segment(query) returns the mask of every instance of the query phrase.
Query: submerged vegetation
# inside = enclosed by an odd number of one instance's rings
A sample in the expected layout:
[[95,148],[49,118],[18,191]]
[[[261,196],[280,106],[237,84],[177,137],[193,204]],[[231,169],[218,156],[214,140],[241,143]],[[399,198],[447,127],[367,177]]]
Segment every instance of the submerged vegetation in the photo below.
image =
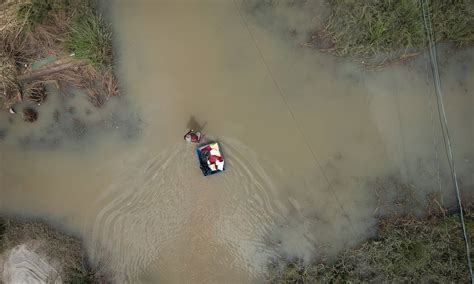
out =
[[[277,260],[270,265],[269,274],[269,283],[309,283],[322,282],[326,283],[351,282],[433,282],[437,283],[460,282],[468,282],[469,276],[466,261],[466,255],[464,243],[461,233],[461,225],[459,221],[459,216],[455,214],[447,216],[442,214],[437,214],[421,220],[411,216],[382,218],[378,223],[378,237],[363,244],[358,248],[346,250],[337,256],[333,261],[308,264],[299,259],[288,260]],[[465,215],[470,242],[474,243],[474,212],[470,211]]]
[[7,108],[24,99],[32,99],[34,103],[43,102],[46,97],[38,93],[32,94],[30,90],[35,90],[34,86],[50,83],[67,92],[71,87],[79,89],[88,94],[92,103],[96,106],[102,105],[108,97],[118,95],[118,89],[113,70],[112,39],[110,27],[95,8],[94,2],[87,0],[14,0],[0,3],[0,97],[3,101],[3,107]]
[[25,108],[23,111],[24,121],[31,122],[37,121],[38,115],[37,111],[32,108]]
[[[396,53],[396,57],[406,56],[410,52],[416,52],[426,46],[426,40],[424,30],[421,5],[418,0],[402,0],[398,1],[386,0],[370,0],[364,1],[342,0],[327,0],[327,5],[329,9],[329,14],[325,22],[324,27],[313,34],[311,42],[311,46],[343,56],[373,57],[382,54]],[[437,0],[429,1],[435,38],[436,42],[450,42],[460,46],[474,44],[474,3],[470,0],[449,1]]]

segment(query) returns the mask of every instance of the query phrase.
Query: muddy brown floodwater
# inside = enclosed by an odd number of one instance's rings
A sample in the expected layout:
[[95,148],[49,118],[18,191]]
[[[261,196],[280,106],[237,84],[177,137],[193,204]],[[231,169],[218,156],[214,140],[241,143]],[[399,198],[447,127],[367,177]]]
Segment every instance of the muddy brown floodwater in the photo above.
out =
[[[62,139],[61,147],[41,147],[41,141],[32,138],[49,135],[42,127],[55,119],[39,112],[38,124],[28,124],[1,113],[1,128],[17,123],[1,144],[1,210],[18,214],[43,216],[84,237],[94,261],[100,262],[112,272],[118,282],[213,283],[263,281],[267,261],[278,256],[311,258],[332,255],[373,235],[377,214],[382,214],[372,183],[377,177],[379,182],[413,185],[420,200],[438,191],[448,206],[453,196],[438,120],[428,56],[424,55],[404,66],[393,66],[377,72],[364,70],[359,64],[302,47],[298,44],[308,28],[318,24],[319,5],[286,4],[275,1],[224,1],[215,0],[193,1],[118,1],[108,5],[115,28],[120,73],[128,100],[113,100],[89,121],[109,121],[94,131],[86,131],[82,142],[64,127],[54,132]],[[474,89],[474,51],[467,49],[451,53],[449,48],[440,47],[441,74],[458,172],[464,191],[473,190],[474,152],[472,144],[474,133],[473,93]],[[208,138],[220,141],[228,163],[227,172],[204,179],[198,168],[193,146],[181,140],[191,118],[203,126]],[[129,124],[139,124],[131,138],[119,129],[135,129]],[[51,113],[54,109],[46,103],[43,107]],[[87,122],[87,113],[76,115]],[[75,108],[83,110],[83,101]]]

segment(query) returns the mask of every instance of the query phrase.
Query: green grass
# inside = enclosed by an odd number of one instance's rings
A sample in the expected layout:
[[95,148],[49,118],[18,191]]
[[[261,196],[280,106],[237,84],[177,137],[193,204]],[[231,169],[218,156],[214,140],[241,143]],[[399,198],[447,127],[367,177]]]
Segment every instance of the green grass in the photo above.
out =
[[67,14],[71,14],[76,11],[81,10],[79,7],[86,7],[87,1],[73,0],[30,0],[20,5],[18,12],[18,16],[20,20],[25,20],[29,27],[34,29],[37,25],[42,24],[46,22],[50,13],[62,12]]
[[[426,42],[422,17],[421,8],[418,0],[368,0],[364,1],[348,0],[326,0],[330,11],[325,24],[325,39],[331,42],[331,50],[339,55],[365,56],[372,56],[382,53],[398,52],[410,49],[419,49],[425,46]],[[460,46],[474,43],[474,5],[471,0],[433,0],[430,7],[432,12],[434,33],[437,42],[452,42]],[[317,41],[314,46],[318,46]]]
[[112,39],[110,27],[109,25],[105,23],[102,17],[88,12],[78,23],[71,27],[71,31],[67,39],[66,44],[68,51],[74,53],[77,58],[86,59],[95,67],[100,68],[110,68],[112,64],[112,45],[111,41]]
[[21,5],[18,11],[18,16],[21,20],[25,20],[28,25],[33,28],[37,25],[43,23],[49,13],[53,8],[51,4],[52,1],[48,0],[33,0],[33,1],[25,3]]
[[[305,264],[300,259],[286,260],[281,259],[271,264],[269,271],[269,283],[303,283],[326,282],[391,282],[400,283],[411,282],[458,283],[467,283],[469,278],[464,244],[458,215],[453,215],[445,218],[441,216],[420,220],[411,217],[384,219],[379,222],[379,238],[365,243],[358,248],[347,250],[338,255],[334,262]],[[466,216],[471,245],[474,241],[474,214],[470,213]]]
[[453,42],[460,46],[462,46],[474,43],[474,2],[471,0],[437,0],[433,2],[433,20],[434,30],[437,41],[444,41]]

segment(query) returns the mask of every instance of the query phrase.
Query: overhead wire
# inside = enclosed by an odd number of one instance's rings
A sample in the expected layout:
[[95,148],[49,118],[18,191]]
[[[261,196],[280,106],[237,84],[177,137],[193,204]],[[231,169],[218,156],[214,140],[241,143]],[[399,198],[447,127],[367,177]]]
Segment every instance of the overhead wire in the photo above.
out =
[[[433,78],[435,85],[435,92],[437,100],[438,112],[447,156],[458,203],[463,234],[466,249],[467,259],[471,282],[474,283],[472,264],[470,254],[470,247],[465,224],[463,208],[457,175],[454,162],[451,140],[449,133],[447,119],[443,99],[439,73],[439,69],[436,54],[436,47],[434,43],[432,26],[430,16],[429,7],[426,0],[420,0],[422,9],[423,19],[428,40],[430,59]],[[281,87],[278,83],[267,63],[260,47],[237,3],[233,0],[239,15],[253,42],[258,52],[262,62],[278,92],[282,100],[286,106],[295,124],[312,156],[315,163],[323,175],[336,201],[345,215],[354,233],[355,228],[341,203],[321,165],[308,140],[297,120],[295,115],[285,96]]]
[[435,93],[437,100],[438,111],[445,148],[452,179],[453,184],[455,189],[463,235],[466,250],[467,262],[468,267],[471,280],[471,283],[474,283],[474,278],[471,257],[470,245],[465,223],[464,212],[455,165],[454,157],[450,134],[449,133],[447,118],[444,104],[438,65],[436,47],[434,40],[434,34],[431,21],[431,14],[429,8],[429,4],[427,0],[420,0],[420,2],[422,9],[423,20],[427,37],[431,64],[432,74],[435,86]]
[[356,234],[356,230],[350,218],[338,197],[334,190],[332,184],[327,176],[324,171],[322,166],[320,162],[308,141],[308,140],[293,111],[281,87],[275,78],[271,70],[268,65],[261,49],[244,15],[243,15],[239,6],[236,2],[236,0],[232,0],[242,21],[255,47],[264,66],[279,94],[282,100],[289,112],[297,128],[301,135],[306,146],[309,150],[315,163],[315,165],[321,172],[330,190],[348,222],[354,234],[358,236],[362,235],[359,233]]
[[[436,141],[436,131],[434,115],[432,95],[430,93],[426,92],[428,99],[428,107],[430,111],[430,120],[432,128],[433,148],[437,169],[436,167],[436,180],[438,184],[439,193],[443,192],[441,180],[441,166],[438,147],[438,143]],[[448,228],[448,222],[446,222],[446,215],[443,210],[443,218],[445,222],[444,226],[445,232],[448,238],[448,242],[447,246],[451,271],[453,271],[453,264],[452,255],[449,243],[450,243],[450,234]],[[426,70],[430,69],[429,68],[429,58],[426,62]],[[441,206],[443,206],[442,201],[441,199]]]

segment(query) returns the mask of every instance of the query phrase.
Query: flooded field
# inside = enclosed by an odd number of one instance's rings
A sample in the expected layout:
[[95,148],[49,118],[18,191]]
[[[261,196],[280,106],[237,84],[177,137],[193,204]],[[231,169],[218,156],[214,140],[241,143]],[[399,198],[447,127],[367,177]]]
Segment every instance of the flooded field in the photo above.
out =
[[[37,124],[29,124],[12,114],[0,113],[0,129],[5,136],[1,144],[0,207],[5,212],[42,216],[84,237],[94,261],[105,264],[118,281],[153,283],[158,282],[183,283],[262,282],[268,261],[277,256],[312,258],[332,255],[373,235],[376,217],[397,209],[380,201],[394,198],[398,185],[408,185],[415,190],[409,194],[422,208],[430,195],[441,195],[445,205],[453,204],[454,196],[445,155],[428,55],[424,54],[406,65],[394,65],[379,71],[367,71],[358,62],[329,55],[302,46],[306,33],[319,24],[324,7],[315,1],[310,7],[299,6],[299,1],[279,5],[277,1],[145,1],[115,0],[108,7],[116,35],[119,73],[127,98],[114,98],[100,111],[88,115],[87,104],[78,96],[65,105],[57,97],[42,105]],[[461,189],[466,193],[474,189],[474,96],[474,51],[470,49],[452,51],[448,46],[440,46],[439,53],[442,85]],[[194,147],[181,139],[189,126],[198,123],[207,137],[221,142],[228,164],[226,173],[204,178],[198,168]],[[61,120],[55,119],[58,107],[66,110]]]

